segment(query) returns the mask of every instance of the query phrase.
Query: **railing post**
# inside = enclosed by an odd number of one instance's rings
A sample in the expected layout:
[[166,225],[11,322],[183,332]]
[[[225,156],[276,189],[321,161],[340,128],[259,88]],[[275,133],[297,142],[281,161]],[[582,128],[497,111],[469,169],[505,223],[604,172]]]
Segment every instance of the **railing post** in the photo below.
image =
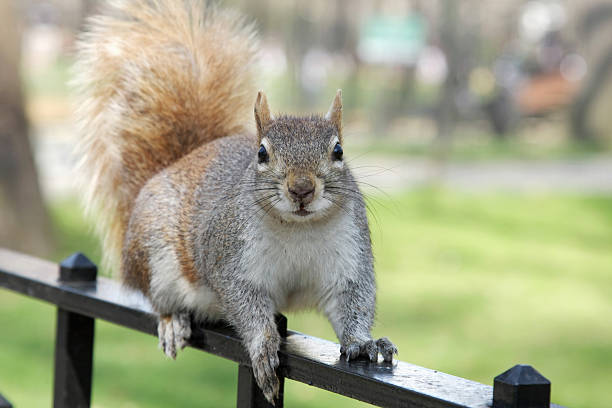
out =
[[[284,377],[278,376],[280,384],[278,397],[275,400],[274,406],[268,402],[259,388],[253,375],[252,368],[243,364],[239,364],[238,375],[237,408],[282,408],[284,397]],[[277,329],[282,338],[286,338],[287,334],[287,320],[285,316],[278,313],[275,317]]]
[[493,408],[550,408],[550,395],[551,385],[550,381],[543,376],[530,365],[515,365],[515,366],[494,378],[493,400]]
[[[86,408],[90,406],[92,377],[94,322],[93,318],[69,311],[58,307],[57,318],[54,378],[54,408],[71,407]],[[97,268],[87,257],[80,253],[75,253],[60,263],[60,273],[59,280],[62,284],[79,286],[96,284]]]

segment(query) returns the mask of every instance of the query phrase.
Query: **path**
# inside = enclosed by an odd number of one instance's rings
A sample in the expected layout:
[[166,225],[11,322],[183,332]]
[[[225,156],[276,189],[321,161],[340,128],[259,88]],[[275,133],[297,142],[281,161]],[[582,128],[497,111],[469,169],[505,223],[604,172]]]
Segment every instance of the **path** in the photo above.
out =
[[[450,188],[472,191],[495,190],[518,191],[557,191],[612,194],[612,156],[592,157],[573,160],[520,161],[516,160],[465,162],[457,162],[440,165],[428,159],[411,157],[361,156],[349,162],[354,172],[364,184],[364,188],[374,190],[366,184],[374,186],[386,193],[415,188],[435,182]],[[74,193],[72,170],[73,164],[73,152],[75,140],[65,129],[51,128],[48,132],[54,132],[54,137],[39,137],[35,144],[36,158],[39,168],[39,175],[44,194],[50,198],[55,198]]]

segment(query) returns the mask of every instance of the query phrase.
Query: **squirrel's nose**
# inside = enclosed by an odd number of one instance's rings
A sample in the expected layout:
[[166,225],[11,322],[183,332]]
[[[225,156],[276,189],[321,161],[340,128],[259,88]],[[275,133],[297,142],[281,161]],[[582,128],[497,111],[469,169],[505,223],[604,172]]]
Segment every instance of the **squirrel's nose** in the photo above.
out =
[[288,188],[289,194],[290,192],[291,197],[294,201],[298,201],[304,204],[307,204],[311,202],[314,196],[315,189],[313,183],[301,183],[292,186]]

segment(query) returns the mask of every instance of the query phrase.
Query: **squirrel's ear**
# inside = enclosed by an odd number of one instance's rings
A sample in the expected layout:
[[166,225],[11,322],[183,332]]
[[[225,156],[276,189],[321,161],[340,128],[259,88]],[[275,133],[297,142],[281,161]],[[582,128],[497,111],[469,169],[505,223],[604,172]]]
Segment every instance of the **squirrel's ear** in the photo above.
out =
[[258,136],[260,140],[263,135],[263,130],[272,118],[265,94],[259,90],[255,104],[254,111],[257,128]]
[[338,136],[342,145],[342,92],[339,88],[335,97],[325,117],[328,120],[332,122],[338,131]]

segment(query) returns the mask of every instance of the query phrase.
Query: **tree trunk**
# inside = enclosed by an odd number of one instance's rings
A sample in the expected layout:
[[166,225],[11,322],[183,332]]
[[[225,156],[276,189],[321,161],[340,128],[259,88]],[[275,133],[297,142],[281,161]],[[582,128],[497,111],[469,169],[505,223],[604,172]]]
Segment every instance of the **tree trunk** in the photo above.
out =
[[447,0],[442,3],[441,13],[443,24],[441,30],[441,45],[446,57],[448,70],[446,78],[442,88],[436,114],[437,136],[435,142],[435,154],[437,159],[442,162],[447,160],[450,153],[453,132],[455,127],[457,116],[456,97],[458,93],[460,84],[460,53],[458,35],[459,18],[458,13],[458,6],[454,0]]
[[23,106],[23,98],[19,73],[20,53],[20,35],[18,30],[12,1],[0,1],[0,79],[0,246],[14,249],[38,255],[45,255],[51,250],[50,225],[47,212],[43,203],[28,137],[28,125]]

